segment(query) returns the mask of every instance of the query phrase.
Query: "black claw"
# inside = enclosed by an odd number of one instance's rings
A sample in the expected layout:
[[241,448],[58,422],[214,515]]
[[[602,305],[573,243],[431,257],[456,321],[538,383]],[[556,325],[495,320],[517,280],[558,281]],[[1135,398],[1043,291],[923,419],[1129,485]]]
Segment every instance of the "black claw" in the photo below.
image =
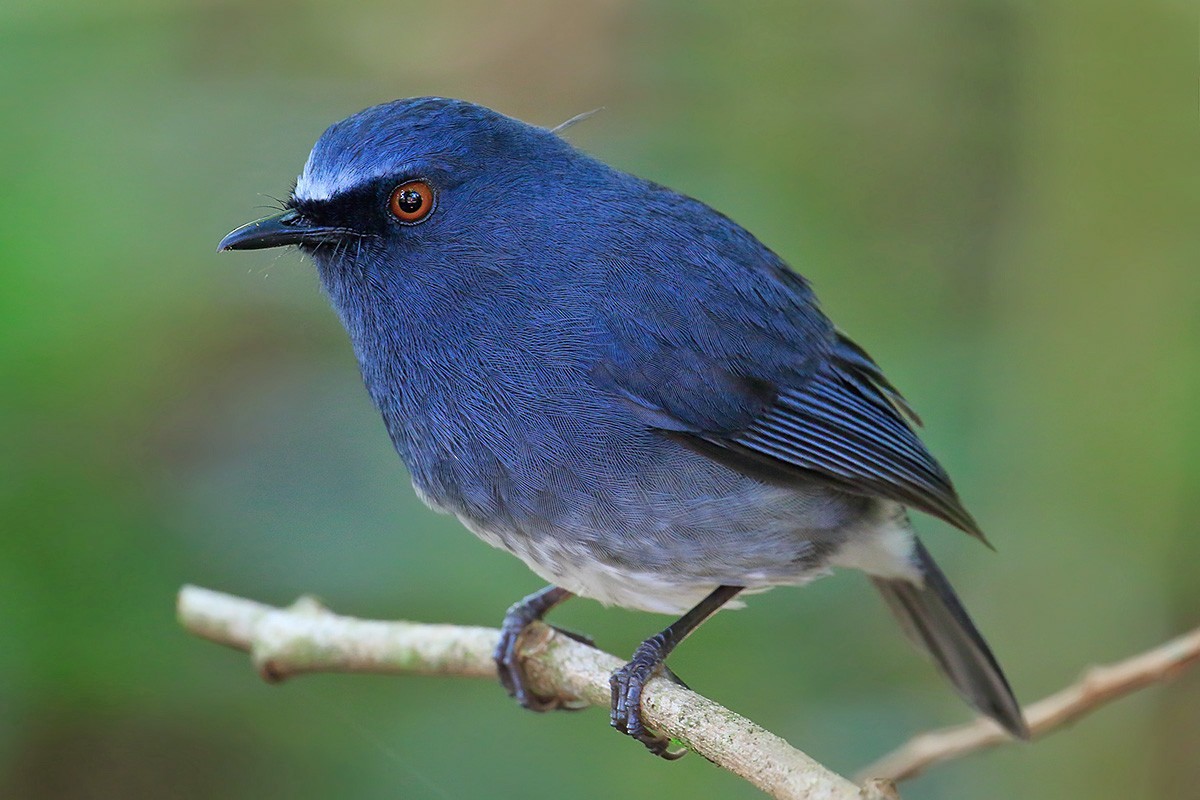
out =
[[647,735],[637,737],[647,748],[652,754],[669,761],[677,760],[687,754],[687,748],[681,748],[674,750],[670,749],[671,739],[664,737],[658,737]]
[[[520,641],[529,624],[542,619],[548,611],[571,596],[566,590],[551,586],[525,598],[509,608],[502,625],[499,642],[493,654],[500,682],[510,696],[516,699],[523,708],[538,712],[545,712],[557,709],[574,710],[581,707],[565,702],[559,698],[549,698],[538,696],[528,688],[525,675],[520,663]],[[567,636],[590,644],[590,639],[563,631]]]
[[687,750],[670,750],[670,738],[651,733],[645,726],[641,717],[641,700],[644,686],[654,675],[667,671],[662,663],[664,642],[659,636],[641,644],[630,662],[612,674],[610,681],[612,699],[610,722],[615,729],[638,740],[653,754],[668,760],[675,760],[685,754]]
[[644,642],[638,647],[629,663],[614,672],[610,678],[611,695],[610,724],[617,730],[638,740],[653,754],[668,760],[679,759],[687,750],[671,750],[669,738],[650,732],[642,722],[641,703],[644,686],[657,673],[686,688],[686,684],[665,666],[665,660],[676,645],[709,616],[740,591],[740,586],[719,586],[694,608],[662,632]]

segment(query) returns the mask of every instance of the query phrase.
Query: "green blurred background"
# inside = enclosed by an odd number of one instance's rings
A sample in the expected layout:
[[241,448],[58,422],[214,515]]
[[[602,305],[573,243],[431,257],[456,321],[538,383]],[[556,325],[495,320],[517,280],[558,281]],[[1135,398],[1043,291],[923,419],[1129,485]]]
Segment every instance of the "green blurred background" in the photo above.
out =
[[[0,798],[168,798],[757,797],[752,789],[695,757],[662,764],[610,730],[601,711],[540,716],[523,712],[488,681],[316,676],[269,688],[242,655],[187,637],[173,621],[174,592],[186,581],[279,603],[313,592],[342,613],[490,625],[539,581],[520,564],[419,505],[364,392],[347,342],[304,260],[294,253],[215,255],[217,239],[284,194],[324,126],[369,104],[418,93],[467,97],[544,126],[605,105],[569,138],[607,161],[706,199],[743,223],[814,281],[828,312],[874,354],[927,420],[926,435],[999,550],[996,555],[925,517],[918,522],[1027,701],[1070,682],[1085,665],[1125,656],[1196,624],[1200,617],[1197,395],[1200,391],[1195,7],[1190,3],[868,2],[518,2],[60,2],[0,3],[0,442]],[[779,589],[709,623],[671,662],[692,685],[847,773],[921,729],[967,719],[968,710],[899,635],[864,579],[847,573],[802,590]],[[1049,740],[947,765],[905,787],[908,798],[1183,798],[1200,786],[1200,675],[1129,698]],[[667,620],[576,601],[554,617],[624,654]]]

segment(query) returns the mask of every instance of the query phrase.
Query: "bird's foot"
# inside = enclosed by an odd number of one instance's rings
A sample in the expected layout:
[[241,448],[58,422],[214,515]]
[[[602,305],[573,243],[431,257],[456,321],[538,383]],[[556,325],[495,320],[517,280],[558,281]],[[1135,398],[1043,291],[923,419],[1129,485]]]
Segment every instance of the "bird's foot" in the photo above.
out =
[[610,721],[614,728],[638,740],[653,754],[668,760],[678,759],[686,753],[685,749],[674,750],[670,748],[671,739],[653,733],[646,728],[641,718],[641,702],[644,686],[654,675],[664,672],[672,681],[685,685],[664,666],[664,644],[659,637],[654,637],[640,645],[630,662],[613,673],[610,679],[612,694]]
[[[557,587],[548,587],[542,591],[529,596],[510,607],[502,623],[500,639],[493,655],[501,684],[510,696],[516,699],[522,707],[537,712],[545,712],[558,709],[574,711],[586,706],[555,697],[541,697],[528,688],[528,681],[521,663],[520,645],[524,633],[533,622],[540,621],[549,610],[569,597],[571,593]],[[555,627],[555,630],[575,640],[590,645],[594,644],[588,637]]]

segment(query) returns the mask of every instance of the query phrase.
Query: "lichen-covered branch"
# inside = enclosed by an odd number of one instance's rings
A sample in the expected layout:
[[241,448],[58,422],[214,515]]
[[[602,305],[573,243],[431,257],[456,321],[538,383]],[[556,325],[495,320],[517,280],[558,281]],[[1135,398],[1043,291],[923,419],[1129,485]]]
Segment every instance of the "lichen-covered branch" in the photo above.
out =
[[[1035,739],[1066,726],[1102,706],[1152,684],[1169,680],[1200,661],[1200,627],[1159,646],[1120,662],[1088,669],[1078,682],[1025,708],[1025,714],[1031,733]],[[921,734],[861,771],[861,775],[898,782],[913,777],[933,765],[1012,741],[991,719],[979,718],[973,722]]]
[[[410,673],[495,678],[492,654],[500,632],[486,628],[360,620],[334,614],[306,597],[289,608],[282,609],[196,587],[183,587],[178,598],[178,617],[188,631],[212,641],[249,652],[262,677],[272,682],[308,672]],[[894,786],[874,780],[862,788],[830,770],[775,735],[710,700],[664,679],[651,680],[643,697],[643,712],[648,725],[776,798],[792,800],[853,800],[895,798]],[[563,636],[548,626],[537,624],[526,637],[522,650],[526,671],[537,694],[608,708],[610,700],[609,675],[623,663],[616,657]]]

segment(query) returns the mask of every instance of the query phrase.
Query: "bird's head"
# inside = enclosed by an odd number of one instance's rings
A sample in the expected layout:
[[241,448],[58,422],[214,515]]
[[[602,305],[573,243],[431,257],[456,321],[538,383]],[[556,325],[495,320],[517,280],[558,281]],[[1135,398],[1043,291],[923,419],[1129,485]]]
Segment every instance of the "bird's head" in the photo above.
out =
[[579,163],[593,163],[549,130],[529,125],[466,101],[430,97],[400,100],[367,109],[329,127],[314,146],[282,213],[241,226],[222,239],[218,250],[254,249],[295,245],[314,257],[326,286],[335,297],[350,284],[388,285],[397,282],[445,282],[455,277],[450,273],[494,269],[507,253],[528,252],[520,245],[548,226],[572,200],[567,175],[579,173]]

